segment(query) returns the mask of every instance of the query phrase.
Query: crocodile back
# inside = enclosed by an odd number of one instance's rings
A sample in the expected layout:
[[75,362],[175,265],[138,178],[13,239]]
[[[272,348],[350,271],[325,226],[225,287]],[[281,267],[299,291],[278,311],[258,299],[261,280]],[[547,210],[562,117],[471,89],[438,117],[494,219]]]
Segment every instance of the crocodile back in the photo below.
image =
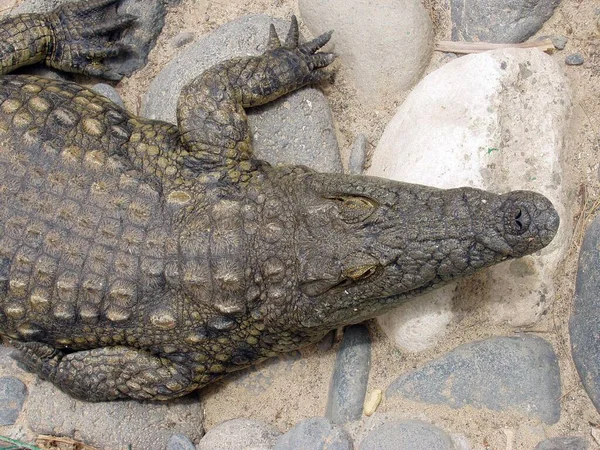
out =
[[[9,336],[25,340],[43,340],[58,346],[90,348],[107,339],[105,329],[131,326],[144,305],[165,287],[164,265],[177,254],[177,244],[169,231],[169,221],[165,216],[160,182],[135,169],[126,153],[126,144],[131,133],[130,114],[103,98],[78,85],[25,76],[6,76],[0,82],[0,328]],[[109,344],[118,343],[118,339],[109,338]]]

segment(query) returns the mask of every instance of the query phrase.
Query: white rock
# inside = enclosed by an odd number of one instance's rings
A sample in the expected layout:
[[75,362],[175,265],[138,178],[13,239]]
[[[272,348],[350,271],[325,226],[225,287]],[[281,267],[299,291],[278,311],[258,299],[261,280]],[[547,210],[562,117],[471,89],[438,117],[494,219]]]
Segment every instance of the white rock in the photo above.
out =
[[377,105],[381,101],[398,98],[398,94],[409,90],[421,77],[430,59],[433,45],[433,31],[430,18],[419,0],[386,0],[374,2],[369,0],[299,0],[299,6],[302,19],[315,36],[332,29],[335,30],[332,38],[333,50],[340,58],[343,64],[342,70],[347,70],[354,82],[362,101],[371,105]]
[[[538,254],[493,267],[484,273],[484,289],[478,289],[478,302],[483,304],[491,321],[520,326],[533,324],[548,307],[553,295],[553,275],[567,248],[571,226],[562,181],[561,153],[571,110],[571,100],[567,82],[560,69],[549,56],[537,50],[505,49],[456,59],[424,78],[414,89],[388,125],[375,152],[368,174],[409,182],[450,188],[467,185],[500,193],[520,189],[541,192],[552,200],[561,217],[561,225],[554,241]],[[453,293],[431,292],[405,306],[404,315],[380,319],[388,333],[402,347],[413,349],[422,347],[412,334],[402,330],[410,327],[416,316],[428,317],[434,315],[439,303],[450,304]],[[419,331],[427,337],[427,344],[434,344],[446,328],[448,318],[444,308],[444,321],[427,319],[428,325]],[[465,290],[466,280],[458,283],[458,291]]]

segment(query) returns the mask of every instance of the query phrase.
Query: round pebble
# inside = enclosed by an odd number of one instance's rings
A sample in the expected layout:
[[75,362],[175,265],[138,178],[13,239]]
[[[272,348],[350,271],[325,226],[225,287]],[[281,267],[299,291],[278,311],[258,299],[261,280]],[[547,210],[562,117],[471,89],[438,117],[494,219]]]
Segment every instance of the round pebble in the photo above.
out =
[[192,42],[195,38],[195,34],[192,32],[181,32],[172,38],[171,43],[171,45],[175,48],[179,48],[187,44]]
[[382,400],[383,392],[379,389],[374,389],[370,394],[365,401],[364,406],[364,414],[367,416],[371,416],[377,409]]
[[174,434],[169,440],[167,444],[166,450],[195,450],[196,448],[192,441],[186,436],[182,434]]
[[353,450],[353,445],[352,440],[348,434],[341,426],[335,425],[325,418],[310,418],[300,422],[293,428],[278,439],[276,444],[273,450]]
[[443,430],[422,421],[411,420],[409,421],[391,421],[380,426],[369,433],[363,440],[360,445],[359,450],[454,450],[454,446],[450,437]]
[[579,53],[573,53],[575,54],[568,55],[565,59],[565,63],[568,65],[575,66],[582,65],[584,62],[584,57]]
[[205,436],[201,439],[198,446],[198,450],[245,450],[249,449],[264,450],[271,449],[275,444],[277,439],[281,433],[272,426],[264,423],[257,420],[240,418],[227,421],[222,423],[208,431]]

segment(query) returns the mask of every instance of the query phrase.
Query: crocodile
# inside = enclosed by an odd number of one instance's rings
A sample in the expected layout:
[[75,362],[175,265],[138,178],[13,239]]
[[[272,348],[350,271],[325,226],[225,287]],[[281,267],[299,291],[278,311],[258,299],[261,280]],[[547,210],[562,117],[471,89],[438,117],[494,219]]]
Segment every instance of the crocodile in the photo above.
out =
[[295,17],[285,40],[281,41],[272,25],[264,54],[227,60],[207,70],[184,87],[178,100],[177,125],[141,118],[77,83],[8,72],[25,65],[38,63],[74,73],[116,80],[122,77],[105,63],[132,51],[121,40],[136,18],[118,12],[119,0],[94,0],[64,4],[50,13],[17,15],[0,20],[0,331],[21,365],[74,397],[94,402],[119,399],[166,400],[182,396],[247,366],[318,341],[330,330],[382,314],[415,295],[505,260],[535,253],[552,241],[560,220],[550,201],[538,193],[523,190],[499,194],[467,187],[446,190],[365,176],[320,173],[301,166],[273,166],[254,157],[245,109],[263,104],[329,76],[334,55],[321,51],[331,32],[301,44]]

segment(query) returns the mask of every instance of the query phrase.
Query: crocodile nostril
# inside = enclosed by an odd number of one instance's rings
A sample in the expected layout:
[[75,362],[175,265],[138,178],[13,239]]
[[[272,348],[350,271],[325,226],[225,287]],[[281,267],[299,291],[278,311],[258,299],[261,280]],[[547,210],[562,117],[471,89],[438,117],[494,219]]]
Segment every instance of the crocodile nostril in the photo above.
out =
[[530,225],[531,219],[529,214],[527,210],[521,207],[515,207],[507,211],[505,215],[506,225],[508,232],[515,235],[519,235],[525,233],[528,229]]

